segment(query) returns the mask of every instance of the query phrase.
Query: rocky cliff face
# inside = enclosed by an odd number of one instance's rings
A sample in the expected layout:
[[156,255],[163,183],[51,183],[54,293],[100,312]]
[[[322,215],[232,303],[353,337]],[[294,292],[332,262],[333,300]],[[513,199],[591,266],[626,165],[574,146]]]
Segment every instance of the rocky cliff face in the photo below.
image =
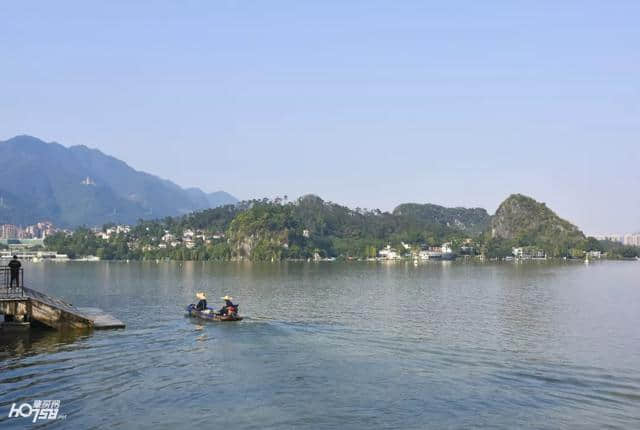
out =
[[585,238],[584,234],[574,225],[558,216],[543,203],[538,202],[532,198],[519,194],[515,194],[506,199],[499,207],[495,214],[491,219],[490,227],[491,237],[512,240],[527,240],[533,242],[552,242],[570,239],[580,240]]

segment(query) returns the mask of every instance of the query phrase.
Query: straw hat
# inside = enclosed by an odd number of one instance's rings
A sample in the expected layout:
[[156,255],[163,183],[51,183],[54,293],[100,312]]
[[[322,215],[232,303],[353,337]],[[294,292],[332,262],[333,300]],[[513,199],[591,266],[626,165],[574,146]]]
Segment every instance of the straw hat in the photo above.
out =
[[220,299],[227,301],[226,300],[232,301],[233,299],[234,298],[227,295],[225,295],[225,296]]
[[196,294],[196,298],[200,300],[205,300],[206,298],[206,296],[204,292],[199,292]]

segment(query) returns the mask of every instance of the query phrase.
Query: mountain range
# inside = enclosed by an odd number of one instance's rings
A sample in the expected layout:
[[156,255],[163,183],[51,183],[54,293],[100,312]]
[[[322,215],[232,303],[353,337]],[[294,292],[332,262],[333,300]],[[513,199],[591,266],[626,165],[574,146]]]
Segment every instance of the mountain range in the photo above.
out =
[[68,147],[55,143],[48,143],[32,136],[22,135],[0,142],[0,223],[27,225],[46,219],[61,227],[72,227],[80,225],[94,226],[109,222],[132,223],[139,219],[148,219],[185,214],[190,212],[238,202],[235,197],[223,191],[207,193],[197,188],[183,188],[168,180],[134,169],[122,161],[84,145]]

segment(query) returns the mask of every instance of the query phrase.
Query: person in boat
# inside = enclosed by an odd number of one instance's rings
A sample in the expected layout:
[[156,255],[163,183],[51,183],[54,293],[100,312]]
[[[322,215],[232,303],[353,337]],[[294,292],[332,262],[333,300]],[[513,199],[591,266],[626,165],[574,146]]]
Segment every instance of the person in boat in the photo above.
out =
[[225,304],[220,310],[219,313],[221,315],[229,315],[237,313],[237,305],[236,305],[232,302],[233,298],[227,295],[221,298],[224,300]]
[[196,298],[200,300],[198,302],[195,308],[199,311],[203,311],[207,309],[207,305],[206,296],[204,292],[199,292],[196,294]]

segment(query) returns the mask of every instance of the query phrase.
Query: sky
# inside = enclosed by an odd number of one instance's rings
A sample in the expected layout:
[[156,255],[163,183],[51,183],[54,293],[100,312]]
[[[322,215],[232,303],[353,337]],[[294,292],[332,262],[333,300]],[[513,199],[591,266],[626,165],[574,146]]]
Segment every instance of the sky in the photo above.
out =
[[226,190],[241,199],[289,195],[290,199],[310,192],[346,206],[391,210],[400,203],[411,202],[486,208],[491,214],[510,193],[529,194],[591,234],[640,231],[640,2],[634,1],[340,1],[269,1],[99,2],[0,2],[0,141],[24,133],[68,146],[83,144],[122,159],[135,168],[207,191]]

